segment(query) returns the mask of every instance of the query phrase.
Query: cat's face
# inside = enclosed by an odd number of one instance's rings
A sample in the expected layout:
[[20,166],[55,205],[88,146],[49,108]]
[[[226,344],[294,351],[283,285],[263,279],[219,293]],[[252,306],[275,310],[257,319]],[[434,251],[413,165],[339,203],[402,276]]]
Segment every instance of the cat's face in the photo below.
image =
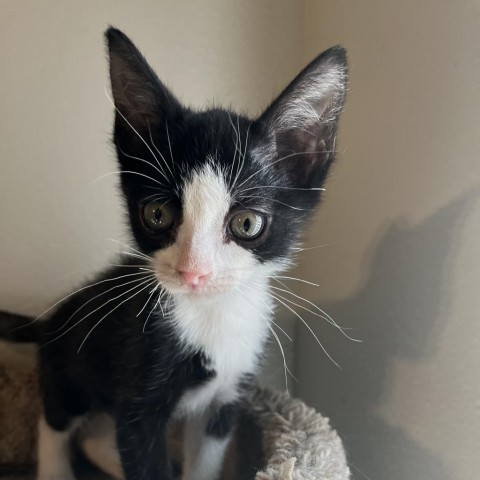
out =
[[261,280],[258,276],[271,274],[281,266],[281,262],[277,259],[263,263],[260,256],[254,252],[262,245],[266,245],[272,213],[265,205],[258,204],[250,207],[244,206],[235,199],[235,193],[229,189],[228,178],[229,172],[218,167],[211,159],[202,165],[182,184],[181,212],[175,213],[181,220],[176,232],[174,241],[167,247],[154,252],[154,266],[161,283],[172,293],[190,293],[196,295],[204,295],[227,292],[239,286],[252,287]]
[[207,298],[243,287],[253,289],[268,276],[285,268],[308,215],[319,201],[322,184],[333,158],[336,124],[343,102],[345,87],[345,52],[340,48],[331,49],[315,60],[296,78],[260,118],[254,120],[220,109],[196,112],[182,106],[158,79],[133,44],[119,31],[111,29],[107,32],[113,95],[116,108],[114,139],[121,168],[122,185],[129,211],[132,231],[140,249],[152,258],[151,264],[160,283],[171,293]]

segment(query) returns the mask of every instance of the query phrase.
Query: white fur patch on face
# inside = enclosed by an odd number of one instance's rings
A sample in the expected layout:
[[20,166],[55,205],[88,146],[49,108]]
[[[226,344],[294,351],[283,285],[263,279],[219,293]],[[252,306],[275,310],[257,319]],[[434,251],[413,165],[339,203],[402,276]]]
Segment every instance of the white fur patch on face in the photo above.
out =
[[[159,282],[172,294],[184,293],[201,297],[216,293],[225,293],[237,287],[242,280],[246,278],[258,262],[252,252],[226,239],[226,220],[231,204],[231,198],[222,172],[210,164],[206,164],[202,170],[194,172],[190,180],[184,185],[182,203],[183,220],[178,230],[175,243],[167,248],[159,251],[154,256],[154,266]],[[186,280],[188,274],[202,276],[202,283],[194,288]]]
[[[241,393],[238,387],[242,376],[255,373],[269,332],[273,301],[268,291],[268,278],[286,267],[283,261],[260,263],[251,251],[226,238],[226,223],[231,206],[231,198],[222,173],[208,163],[203,169],[194,173],[183,189],[183,220],[178,230],[175,243],[155,253],[153,267],[160,283],[170,293],[173,300],[168,319],[174,325],[183,348],[194,352],[203,351],[209,363],[208,367],[216,371],[216,376],[202,387],[186,390],[175,410],[175,416],[202,414],[214,401],[220,404],[235,402]],[[181,272],[197,272],[206,278],[200,286],[189,285]]]

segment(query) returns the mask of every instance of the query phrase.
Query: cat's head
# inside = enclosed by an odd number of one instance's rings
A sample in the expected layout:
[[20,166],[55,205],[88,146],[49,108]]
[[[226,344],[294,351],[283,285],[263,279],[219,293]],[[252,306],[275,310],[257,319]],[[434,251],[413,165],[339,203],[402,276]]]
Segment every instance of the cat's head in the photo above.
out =
[[130,40],[118,30],[111,28],[106,32],[110,61],[110,72],[113,97],[116,109],[114,139],[121,171],[121,184],[128,207],[132,231],[139,248],[154,259],[152,265],[160,282],[170,293],[209,297],[213,294],[233,290],[243,285],[254,286],[260,279],[284,268],[303,229],[305,220],[319,201],[323,183],[334,157],[337,121],[344,101],[346,78],[346,56],[343,48],[331,48],[312,61],[272,103],[260,117],[253,120],[224,109],[195,111],[182,105],[162,83]]

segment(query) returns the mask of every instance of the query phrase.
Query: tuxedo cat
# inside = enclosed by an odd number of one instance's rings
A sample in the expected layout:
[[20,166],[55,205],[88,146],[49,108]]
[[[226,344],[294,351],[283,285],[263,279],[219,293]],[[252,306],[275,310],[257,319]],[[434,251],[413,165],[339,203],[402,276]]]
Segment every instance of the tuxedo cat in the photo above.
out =
[[259,118],[251,119],[224,109],[194,110],[181,104],[161,82],[132,42],[121,32],[111,27],[106,33],[115,116],[113,140],[119,163],[123,201],[117,208],[126,208],[135,244],[113,267],[60,302],[46,321],[39,324],[39,354],[45,411],[39,426],[39,457],[38,476],[40,480],[70,480],[73,476],[68,457],[68,439],[80,425],[94,414],[106,415],[115,431],[114,443],[120,458],[119,474],[128,480],[173,478],[166,448],[165,432],[172,418],[186,418],[184,480],[214,480],[219,477],[223,456],[249,383],[257,372],[271,328],[272,297],[269,293],[269,281],[285,269],[306,222],[320,200],[323,183],[334,157],[336,128],[345,97],[346,57],[344,49],[335,46],[317,57],[297,76]]

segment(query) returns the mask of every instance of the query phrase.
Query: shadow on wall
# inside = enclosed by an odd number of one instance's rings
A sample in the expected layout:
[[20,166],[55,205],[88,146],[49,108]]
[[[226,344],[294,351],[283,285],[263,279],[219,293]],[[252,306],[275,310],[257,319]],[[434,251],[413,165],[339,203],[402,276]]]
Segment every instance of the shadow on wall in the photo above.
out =
[[[373,251],[369,278],[357,294],[338,303],[323,306],[340,325],[353,327],[351,335],[361,336],[363,344],[344,341],[337,331],[318,324],[318,319],[309,322],[335,359],[345,368],[341,371],[328,365],[319,347],[304,328],[298,328],[296,372],[299,378],[298,394],[304,400],[332,418],[332,422],[344,440],[354,479],[385,480],[425,479],[448,480],[453,479],[440,458],[416,443],[403,429],[389,425],[375,412],[388,392],[393,361],[400,359],[414,361],[427,358],[434,352],[438,336],[448,320],[450,294],[448,290],[453,244],[471,206],[480,197],[480,189],[469,192],[438,211],[419,225],[409,227],[397,222],[385,227]],[[317,352],[314,357],[319,360],[312,363],[312,352]]]

